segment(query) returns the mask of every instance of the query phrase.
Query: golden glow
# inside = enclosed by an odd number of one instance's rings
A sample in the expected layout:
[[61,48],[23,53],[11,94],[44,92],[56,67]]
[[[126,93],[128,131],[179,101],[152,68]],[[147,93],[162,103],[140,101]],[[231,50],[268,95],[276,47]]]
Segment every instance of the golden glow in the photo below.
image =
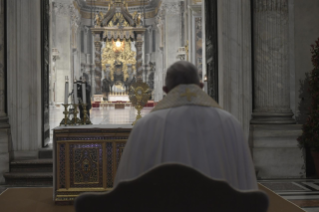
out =
[[117,41],[116,42],[116,47],[119,48],[120,48],[122,44],[119,40]]
[[119,39],[115,40],[112,41],[113,45],[113,51],[117,53],[119,52],[123,52],[125,47],[125,41],[122,41]]

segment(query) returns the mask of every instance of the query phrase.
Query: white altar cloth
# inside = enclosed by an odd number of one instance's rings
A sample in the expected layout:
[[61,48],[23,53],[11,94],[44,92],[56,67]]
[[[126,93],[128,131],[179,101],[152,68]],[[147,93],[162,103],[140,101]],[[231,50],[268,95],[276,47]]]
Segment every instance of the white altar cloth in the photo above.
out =
[[109,95],[108,99],[110,102],[121,101],[128,102],[129,100],[129,96],[127,95]]

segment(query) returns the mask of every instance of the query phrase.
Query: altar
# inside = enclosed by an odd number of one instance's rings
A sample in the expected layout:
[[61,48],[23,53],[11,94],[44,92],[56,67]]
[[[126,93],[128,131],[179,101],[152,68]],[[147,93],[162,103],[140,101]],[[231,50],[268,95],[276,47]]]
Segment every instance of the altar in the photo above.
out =
[[132,128],[131,125],[93,125],[89,126],[63,127],[58,127],[54,129],[53,152],[53,167],[54,173],[53,192],[53,197],[56,204],[71,204],[78,195],[84,192],[101,192],[110,191],[113,187],[114,178],[123,150]]
[[125,102],[129,102],[130,100],[129,101],[129,96],[127,95],[117,95],[109,94],[108,97],[109,102],[119,102],[117,101]]

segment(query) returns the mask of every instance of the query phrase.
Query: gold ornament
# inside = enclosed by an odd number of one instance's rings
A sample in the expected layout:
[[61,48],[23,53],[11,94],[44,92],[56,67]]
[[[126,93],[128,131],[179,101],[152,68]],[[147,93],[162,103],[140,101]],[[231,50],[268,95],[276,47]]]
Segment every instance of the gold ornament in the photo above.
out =
[[114,65],[116,61],[118,62],[122,62],[123,64],[122,71],[123,69],[124,77],[124,82],[129,77],[128,74],[127,69],[127,64],[131,64],[133,73],[135,73],[136,61],[136,52],[132,51],[131,48],[131,41],[125,39],[120,42],[123,43],[123,51],[115,52],[113,48],[113,44],[115,46],[117,41],[111,40],[107,40],[106,43],[105,48],[103,48],[102,53],[102,68],[105,73],[106,69],[106,65],[109,64],[110,66],[110,80],[113,81],[114,79],[114,69],[115,69]]
[[138,114],[135,121],[134,121],[132,125],[135,125],[137,121],[141,118],[142,118],[141,113],[141,111],[149,99],[151,94],[151,90],[147,84],[141,81],[138,81],[130,86],[129,97],[131,104],[135,107],[138,112]]

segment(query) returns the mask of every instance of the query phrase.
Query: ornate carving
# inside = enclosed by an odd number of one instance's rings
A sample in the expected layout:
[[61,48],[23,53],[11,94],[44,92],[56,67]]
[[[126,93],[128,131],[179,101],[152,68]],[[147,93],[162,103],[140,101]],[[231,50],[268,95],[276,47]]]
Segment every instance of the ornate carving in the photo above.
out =
[[142,54],[143,54],[142,50],[143,42],[142,35],[140,34],[138,34],[136,39],[135,44],[137,52],[136,59],[136,71],[137,79],[142,79],[143,69],[142,65],[143,67]]
[[[96,64],[95,71],[95,81],[96,86],[95,91],[96,89],[96,94],[100,94],[102,92],[101,87],[101,80],[102,76],[101,71],[101,48],[102,46],[100,42],[99,41],[95,41],[95,66]],[[97,34],[96,36],[98,36]]]
[[56,15],[65,16],[69,16],[70,12],[70,7],[71,9],[72,4],[59,2],[54,2],[52,3],[54,11]]
[[106,43],[105,47],[102,51],[102,65],[103,69],[106,73],[106,68],[108,64],[110,68],[110,80],[113,81],[114,79],[114,69],[115,69],[114,65],[116,61],[116,60],[123,63],[123,67],[122,68],[124,75],[124,81],[126,81],[129,76],[127,71],[128,69],[128,64],[132,64],[133,72],[135,72],[135,67],[136,61],[135,56],[136,58],[136,52],[132,51],[131,46],[131,41],[129,40],[124,40],[124,50],[121,52],[117,53],[113,50],[114,42],[107,40]]
[[161,8],[163,11],[164,9],[166,13],[180,14],[182,10],[182,3],[180,2],[165,2],[167,3],[162,3]]
[[255,12],[270,11],[277,11],[288,12],[288,0],[254,0],[254,10]]

